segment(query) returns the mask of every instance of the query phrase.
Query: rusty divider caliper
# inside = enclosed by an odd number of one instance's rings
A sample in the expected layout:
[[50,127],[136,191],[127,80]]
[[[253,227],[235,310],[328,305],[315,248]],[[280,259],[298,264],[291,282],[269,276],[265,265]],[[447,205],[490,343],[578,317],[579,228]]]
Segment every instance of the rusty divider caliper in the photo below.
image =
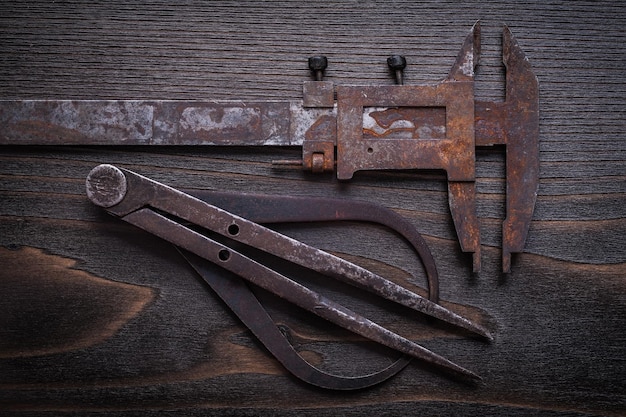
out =
[[[522,252],[534,208],[538,184],[539,147],[538,140],[538,82],[525,55],[507,27],[503,30],[503,61],[506,67],[506,98],[504,102],[481,102],[474,99],[474,72],[480,56],[480,25],[478,21],[465,40],[461,50],[447,77],[440,82],[424,85],[403,85],[402,70],[406,63],[403,57],[395,56],[388,60],[389,67],[395,72],[398,85],[360,86],[336,85],[322,79],[327,59],[315,56],[308,61],[316,80],[305,82],[302,102],[266,101],[251,102],[233,101],[155,101],[151,100],[85,101],[44,100],[0,101],[0,144],[81,145],[187,145],[302,146],[303,158],[298,164],[313,172],[337,171],[339,180],[348,180],[359,170],[439,169],[447,172],[449,204],[461,249],[473,254],[473,271],[481,269],[480,232],[476,209],[475,171],[476,147],[506,145],[506,216],[502,229],[502,265],[504,273],[511,270],[511,253]],[[294,161],[277,161],[290,164]]]
[[[210,191],[197,198],[127,170],[104,164],[96,167],[89,174],[86,182],[87,194],[92,202],[125,221],[172,243],[183,250],[183,255],[210,286],[280,362],[294,375],[311,384],[331,389],[358,389],[381,382],[396,374],[408,363],[407,358],[401,358],[389,367],[373,374],[352,378],[329,374],[316,368],[305,360],[295,351],[239,277],[341,327],[414,358],[421,359],[454,376],[472,380],[480,379],[476,374],[383,327],[295,281],[286,275],[265,264],[265,260],[258,257],[259,251],[303,268],[341,281],[490,340],[492,336],[487,329],[439,305],[431,292],[428,299],[353,263],[300,242],[257,223],[346,220],[375,221],[392,228],[407,240],[426,264],[434,262],[421,237],[409,223],[389,210],[366,202],[356,203],[339,200],[245,195]],[[204,261],[208,261],[236,275],[216,277]],[[329,210],[320,210],[311,203],[325,203]],[[283,206],[269,212],[265,204]],[[303,209],[299,214],[293,215],[293,209]],[[219,207],[208,201],[220,203]],[[436,279],[436,273],[428,280]],[[253,247],[253,255],[248,254]]]

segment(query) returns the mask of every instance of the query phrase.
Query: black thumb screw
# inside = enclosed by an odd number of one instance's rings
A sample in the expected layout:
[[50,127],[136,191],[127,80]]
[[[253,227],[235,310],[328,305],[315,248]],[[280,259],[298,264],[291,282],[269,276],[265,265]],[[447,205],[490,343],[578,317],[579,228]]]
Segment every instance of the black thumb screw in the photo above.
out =
[[398,55],[394,55],[387,58],[387,63],[389,67],[394,73],[396,81],[396,84],[401,85],[403,84],[403,71],[406,66],[406,60],[404,56]]
[[323,77],[323,71],[327,68],[328,62],[326,56],[313,56],[308,59],[308,65],[314,76],[316,81],[322,81]]

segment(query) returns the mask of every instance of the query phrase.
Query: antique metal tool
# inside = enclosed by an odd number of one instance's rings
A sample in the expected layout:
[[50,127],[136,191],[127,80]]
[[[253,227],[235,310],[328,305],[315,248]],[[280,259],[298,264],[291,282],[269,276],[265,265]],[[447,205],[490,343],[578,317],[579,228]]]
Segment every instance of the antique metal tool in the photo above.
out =
[[[311,384],[334,389],[358,389],[380,382],[394,375],[408,363],[408,358],[403,358],[384,370],[370,375],[352,378],[328,374],[316,368],[301,358],[278,329],[254,296],[238,277],[275,294],[308,311],[355,333],[412,357],[421,359],[455,375],[472,379],[480,379],[476,374],[361,316],[347,308],[311,290],[280,272],[265,264],[259,252],[280,260],[350,284],[386,299],[490,339],[491,335],[485,328],[437,304],[436,296],[437,278],[432,257],[421,237],[410,224],[389,210],[367,203],[357,203],[338,200],[317,201],[313,199],[203,192],[202,200],[132,172],[109,165],[100,165],[92,170],[86,180],[87,195],[92,202],[125,221],[177,245],[195,269],[281,363],[296,376]],[[426,266],[431,291],[429,300],[362,267],[288,237],[249,219],[259,220],[266,223],[302,221],[355,220],[373,221],[390,226],[409,241]],[[237,276],[216,277],[205,261],[218,265]],[[226,211],[224,207],[238,212],[248,218]]]
[[[473,253],[473,270],[479,272],[481,265],[479,224],[476,211],[475,168],[477,146],[506,145],[506,216],[502,229],[502,267],[507,273],[511,266],[511,253],[522,252],[534,208],[538,184],[538,83],[524,54],[508,28],[503,31],[503,61],[506,67],[506,98],[504,102],[480,102],[474,98],[474,73],[480,54],[480,24],[475,23],[447,77],[438,83],[423,85],[404,85],[402,71],[407,62],[400,56],[391,57],[388,62],[398,85],[360,86],[335,85],[322,79],[327,62],[324,57],[314,57],[308,60],[316,81],[304,82],[303,101],[205,102],[137,100],[133,101],[0,101],[0,144],[171,145],[245,145],[302,146],[303,158],[296,164],[314,172],[336,171],[339,180],[349,180],[357,170],[429,169],[446,170],[450,209],[462,251]],[[278,161],[290,165],[294,161]]]

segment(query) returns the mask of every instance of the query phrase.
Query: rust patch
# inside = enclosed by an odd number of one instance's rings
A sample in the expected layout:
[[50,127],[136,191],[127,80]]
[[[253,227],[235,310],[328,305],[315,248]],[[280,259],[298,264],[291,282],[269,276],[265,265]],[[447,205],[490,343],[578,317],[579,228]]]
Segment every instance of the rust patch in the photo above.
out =
[[175,144],[234,145],[243,144],[248,146],[253,145],[283,145],[289,143],[290,111],[290,106],[289,102],[227,103],[212,102],[208,103],[187,103],[163,102],[159,107],[155,120],[161,121],[162,126],[167,120],[178,119],[178,126],[164,135],[165,142]]
[[383,138],[414,139],[445,139],[446,135],[446,116],[445,107],[402,107],[398,108],[365,108],[363,116],[363,136],[365,139],[374,137]]
[[84,348],[101,343],[114,335],[127,323],[141,312],[155,297],[154,290],[145,287],[107,280],[76,269],[77,260],[48,254],[39,248],[25,247],[15,251],[0,247],[0,264],[3,268],[0,274],[0,293],[5,295],[0,302],[0,358],[27,357],[60,353]]

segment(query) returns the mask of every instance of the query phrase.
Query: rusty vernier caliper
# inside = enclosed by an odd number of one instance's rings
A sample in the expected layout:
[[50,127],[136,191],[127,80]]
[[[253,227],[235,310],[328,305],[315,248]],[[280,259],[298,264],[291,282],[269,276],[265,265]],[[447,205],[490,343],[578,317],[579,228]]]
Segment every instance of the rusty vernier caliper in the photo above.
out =
[[503,61],[506,67],[506,98],[504,102],[482,102],[474,99],[474,75],[480,56],[480,26],[478,21],[473,27],[447,77],[433,84],[404,85],[402,74],[406,61],[400,56],[389,57],[388,64],[396,77],[396,85],[358,86],[336,85],[322,78],[327,63],[325,57],[313,57],[308,61],[316,80],[305,82],[302,101],[284,102],[118,100],[114,101],[0,101],[0,144],[139,145],[302,146],[303,158],[297,164],[313,172],[337,171],[338,180],[349,180],[357,170],[434,169],[447,171],[450,209],[462,251],[473,253],[473,269],[477,272],[481,267],[479,223],[476,212],[475,167],[477,146],[506,145],[506,216],[502,230],[503,271],[511,271],[511,253],[522,252],[534,208],[538,184],[539,147],[538,142],[538,82],[525,55],[507,27],[503,30]]

